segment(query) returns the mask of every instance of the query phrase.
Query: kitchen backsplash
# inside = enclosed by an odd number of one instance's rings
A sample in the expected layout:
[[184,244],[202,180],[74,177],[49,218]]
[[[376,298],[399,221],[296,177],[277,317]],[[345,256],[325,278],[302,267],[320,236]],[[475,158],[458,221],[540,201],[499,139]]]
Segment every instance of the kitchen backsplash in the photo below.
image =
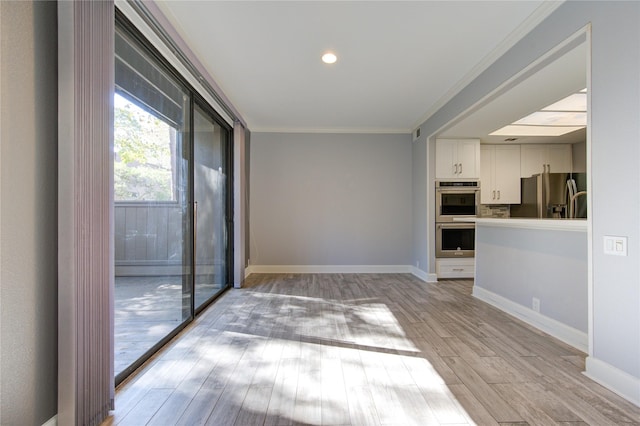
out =
[[485,218],[510,218],[510,205],[480,205],[479,212],[479,216]]

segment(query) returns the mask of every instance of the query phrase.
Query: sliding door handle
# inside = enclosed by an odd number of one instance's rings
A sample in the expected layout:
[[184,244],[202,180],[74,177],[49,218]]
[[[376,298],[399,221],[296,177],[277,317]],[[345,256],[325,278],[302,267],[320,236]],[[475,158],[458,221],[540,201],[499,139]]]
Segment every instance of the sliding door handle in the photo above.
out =
[[193,208],[193,254],[194,264],[195,264],[196,255],[197,227],[197,208],[198,204],[197,201],[194,201]]

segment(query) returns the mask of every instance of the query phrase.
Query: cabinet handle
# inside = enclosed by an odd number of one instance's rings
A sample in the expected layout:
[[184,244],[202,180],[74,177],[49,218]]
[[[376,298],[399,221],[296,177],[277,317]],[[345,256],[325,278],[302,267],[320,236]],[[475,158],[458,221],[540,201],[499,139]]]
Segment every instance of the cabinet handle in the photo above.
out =
[[454,163],[455,169],[454,174],[457,175],[458,173],[458,163],[456,163],[455,165]]
[[494,199],[495,201],[496,197],[496,192],[494,189],[492,199]]
[[460,170],[459,173],[462,174],[462,169],[463,171],[462,167],[462,163],[460,163],[459,166],[460,166]]
[[497,191],[497,197],[499,201],[500,199],[500,190]]
[[452,268],[452,271],[457,272],[462,272],[465,270],[462,268]]

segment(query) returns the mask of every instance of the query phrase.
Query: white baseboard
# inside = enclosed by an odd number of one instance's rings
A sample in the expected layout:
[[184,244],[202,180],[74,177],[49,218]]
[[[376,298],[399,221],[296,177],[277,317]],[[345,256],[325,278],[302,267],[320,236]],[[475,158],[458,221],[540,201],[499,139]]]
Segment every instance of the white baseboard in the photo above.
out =
[[244,275],[245,279],[250,275],[253,273],[252,265],[250,265],[245,268],[245,272]]
[[533,326],[583,352],[588,352],[588,334],[551,318],[541,314],[495,293],[474,285],[473,290],[473,296]]
[[56,415],[50,419],[45,423],[41,426],[57,426],[57,415]]
[[411,273],[418,278],[428,283],[436,283],[438,280],[437,274],[432,273],[428,273],[416,267],[412,267]]
[[640,407],[640,379],[629,374],[609,364],[591,356],[586,358],[586,371],[583,373],[592,380],[598,383],[636,405]]
[[247,276],[252,273],[298,273],[302,274],[309,273],[413,273],[412,266],[408,265],[251,265],[247,268],[248,272]]

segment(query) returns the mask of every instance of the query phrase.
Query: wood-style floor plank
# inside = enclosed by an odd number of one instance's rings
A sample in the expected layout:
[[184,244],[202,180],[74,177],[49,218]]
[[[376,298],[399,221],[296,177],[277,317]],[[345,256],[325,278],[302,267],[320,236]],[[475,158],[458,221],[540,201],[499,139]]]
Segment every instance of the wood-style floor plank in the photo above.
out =
[[639,425],[640,409],[583,376],[585,354],[470,296],[472,280],[446,280],[430,285],[406,274],[252,274],[242,289],[229,290],[135,375],[121,385],[116,394],[116,409],[104,425],[240,425],[474,425]]

